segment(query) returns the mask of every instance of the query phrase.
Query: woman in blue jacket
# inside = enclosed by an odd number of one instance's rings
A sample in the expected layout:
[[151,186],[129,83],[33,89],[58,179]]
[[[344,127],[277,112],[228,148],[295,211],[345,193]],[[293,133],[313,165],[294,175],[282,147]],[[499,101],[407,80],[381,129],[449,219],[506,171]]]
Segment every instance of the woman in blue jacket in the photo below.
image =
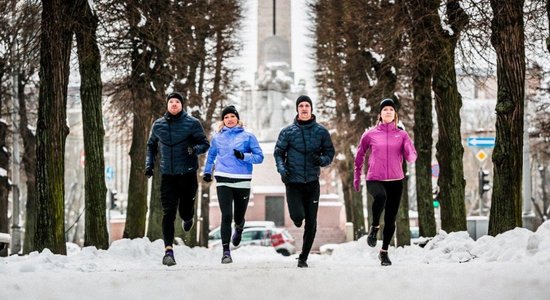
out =
[[[213,171],[216,179],[217,195],[222,217],[221,224],[221,234],[223,250],[222,263],[232,263],[230,252],[230,238],[234,246],[239,246],[245,221],[245,215],[248,204],[251,184],[253,165],[262,163],[264,158],[263,153],[256,138],[252,133],[245,131],[239,118],[239,114],[234,106],[228,106],[222,110],[222,120],[219,130],[212,139],[205,166],[203,180],[211,183]],[[235,232],[231,238],[231,224],[233,218],[235,223]]]

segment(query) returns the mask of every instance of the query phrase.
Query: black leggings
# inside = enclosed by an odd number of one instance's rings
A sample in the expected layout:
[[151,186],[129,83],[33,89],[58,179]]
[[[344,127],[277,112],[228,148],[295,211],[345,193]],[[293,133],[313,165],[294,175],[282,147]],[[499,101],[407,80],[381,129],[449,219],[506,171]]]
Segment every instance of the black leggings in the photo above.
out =
[[164,242],[165,246],[172,246],[174,238],[174,223],[177,211],[179,211],[180,216],[184,221],[188,221],[192,219],[194,215],[194,210],[195,198],[198,186],[196,173],[191,173],[180,175],[162,175],[161,186],[161,201],[163,210],[162,229]]
[[[234,188],[226,186],[217,186],[217,196],[222,216],[220,233],[221,232],[222,245],[228,245],[231,237],[231,227],[232,219],[234,219],[236,226],[240,227],[244,226],[245,218],[244,218],[247,208],[249,200],[250,189],[244,188]],[[233,211],[233,205],[234,207],[234,214]]]
[[399,206],[403,188],[403,184],[402,180],[397,180],[395,181],[367,181],[367,189],[369,194],[374,198],[372,226],[379,226],[379,221],[383,210],[385,210],[383,236],[383,242],[382,249],[387,251],[395,230],[395,221]]
[[308,256],[313,244],[316,233],[317,221],[317,215],[319,203],[320,191],[319,181],[315,181],[304,184],[300,183],[292,183],[286,184],[286,191],[287,201],[290,217],[296,225],[299,225],[305,220],[302,251],[300,255],[302,260],[307,260]]

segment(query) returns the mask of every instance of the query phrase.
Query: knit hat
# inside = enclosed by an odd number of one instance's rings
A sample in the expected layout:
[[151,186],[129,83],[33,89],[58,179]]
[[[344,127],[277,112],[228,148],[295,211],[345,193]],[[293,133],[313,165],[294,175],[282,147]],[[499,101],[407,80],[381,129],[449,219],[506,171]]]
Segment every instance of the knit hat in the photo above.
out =
[[169,100],[173,98],[174,98],[178,99],[181,103],[183,106],[184,98],[181,93],[175,92],[173,92],[167,95],[166,100],[167,104]]
[[312,105],[312,101],[309,96],[303,95],[302,95],[298,97],[296,101],[296,111],[298,111],[298,107],[301,102],[307,102],[311,105],[309,106],[314,106]]
[[379,107],[380,113],[385,106],[390,106],[394,108],[394,110],[398,110],[397,109],[396,105],[393,99],[387,98],[385,99],[383,99],[380,103],[380,109]]
[[222,110],[222,113],[221,118],[223,122],[224,116],[231,113],[235,115],[238,118],[236,119],[240,119],[239,114],[235,107],[236,106],[231,105],[226,107]]

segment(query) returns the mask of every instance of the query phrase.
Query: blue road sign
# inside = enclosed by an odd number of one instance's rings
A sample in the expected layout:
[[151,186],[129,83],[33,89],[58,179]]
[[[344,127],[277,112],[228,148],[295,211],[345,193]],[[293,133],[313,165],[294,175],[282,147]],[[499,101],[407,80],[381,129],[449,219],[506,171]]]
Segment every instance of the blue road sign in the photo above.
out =
[[107,165],[105,175],[107,180],[109,180],[109,181],[113,179],[114,175],[114,171],[112,167],[108,166]]
[[468,137],[467,140],[467,146],[472,147],[486,147],[490,148],[495,146],[495,138],[493,137]]

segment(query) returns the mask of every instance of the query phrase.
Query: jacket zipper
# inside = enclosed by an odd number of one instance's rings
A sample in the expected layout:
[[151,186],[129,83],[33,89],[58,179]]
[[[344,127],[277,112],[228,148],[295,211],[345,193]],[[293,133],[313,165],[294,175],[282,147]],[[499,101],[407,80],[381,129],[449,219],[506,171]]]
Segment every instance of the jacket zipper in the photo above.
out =
[[307,162],[307,146],[304,131],[302,127],[299,127],[301,131],[304,144],[304,183],[307,183],[307,170],[306,166]]
[[386,126],[386,179],[390,178],[389,177],[389,172],[388,168],[389,164],[389,151],[388,138],[389,126]]
[[170,161],[171,173],[174,174],[173,157],[174,159],[173,150],[172,141],[171,126],[171,122],[172,121],[168,120],[169,131],[170,143],[170,153],[171,151]]

